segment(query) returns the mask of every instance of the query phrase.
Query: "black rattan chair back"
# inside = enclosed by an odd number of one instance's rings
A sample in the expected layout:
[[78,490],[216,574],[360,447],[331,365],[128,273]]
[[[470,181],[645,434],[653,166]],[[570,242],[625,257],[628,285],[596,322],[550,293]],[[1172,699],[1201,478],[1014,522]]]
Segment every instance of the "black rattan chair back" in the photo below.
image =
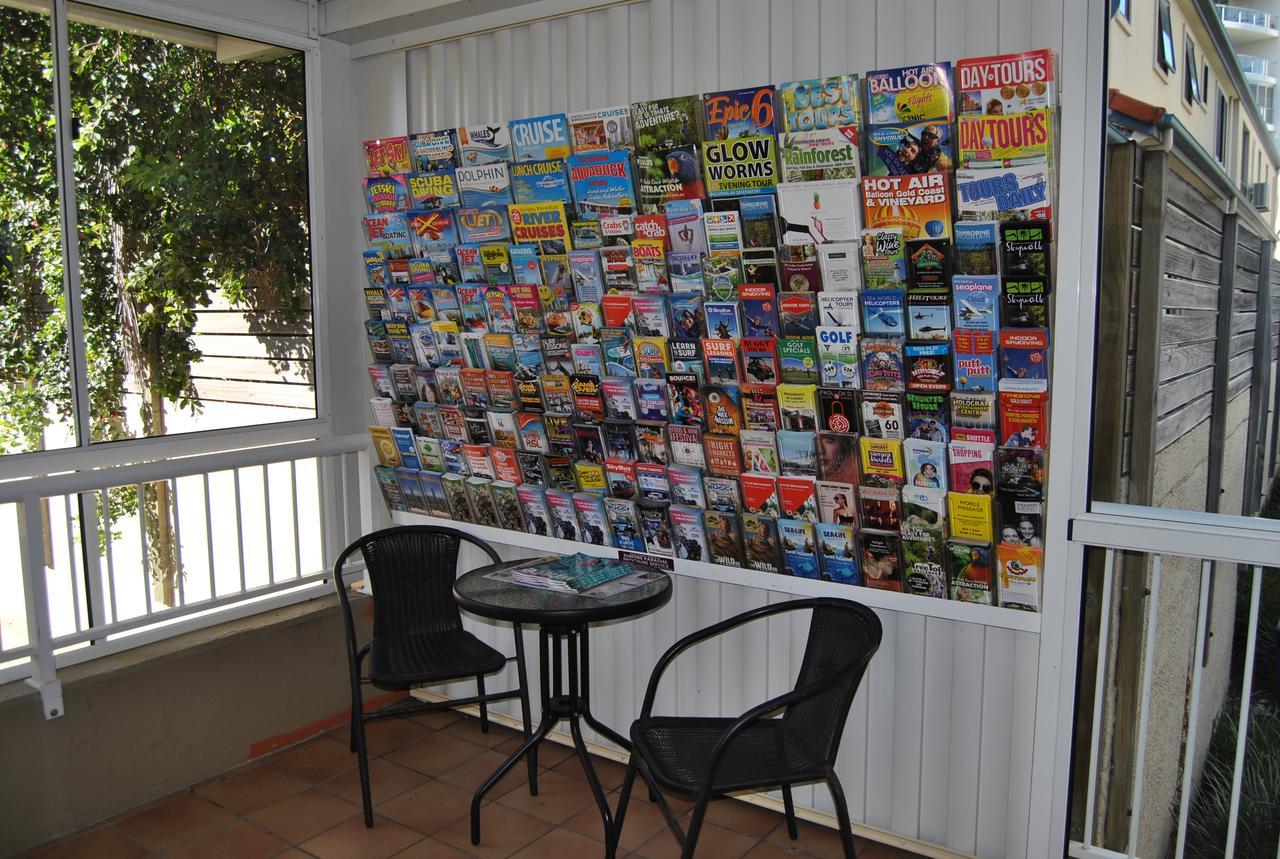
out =
[[[366,536],[355,544],[363,556],[375,603],[373,633],[375,639],[444,632],[462,629],[461,617],[451,590],[456,577],[456,561],[462,541],[474,542],[464,533],[451,529],[428,526],[407,526],[383,530]],[[499,559],[486,544],[476,542],[496,563]]]
[[804,656],[794,689],[825,680],[835,680],[828,689],[790,705],[783,716],[791,735],[804,742],[815,758],[834,762],[845,723],[854,697],[869,663],[879,647],[883,628],[875,612],[863,605],[843,600],[814,601]]

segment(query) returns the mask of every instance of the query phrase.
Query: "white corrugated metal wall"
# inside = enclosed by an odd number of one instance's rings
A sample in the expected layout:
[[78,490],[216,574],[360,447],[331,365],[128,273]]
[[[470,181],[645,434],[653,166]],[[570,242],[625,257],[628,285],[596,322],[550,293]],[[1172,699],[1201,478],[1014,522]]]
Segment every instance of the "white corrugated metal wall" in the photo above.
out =
[[[1059,0],[648,0],[356,60],[357,126],[365,136],[394,134],[829,74],[1046,47],[1061,50],[1064,6]],[[1039,635],[882,610],[885,641],[852,708],[838,767],[854,820],[984,858],[1027,855]],[[679,579],[672,603],[650,617],[593,631],[593,707],[604,722],[624,731],[638,709],[644,684],[660,652],[679,636],[783,595],[709,581]],[[789,687],[804,639],[804,627],[775,620],[765,634],[729,638],[688,655],[659,699],[661,708],[683,714],[735,714]],[[797,790],[797,804],[832,812],[825,787]],[[477,624],[477,631],[503,649],[509,648],[509,631]],[[503,554],[518,557],[528,550],[506,549]]]

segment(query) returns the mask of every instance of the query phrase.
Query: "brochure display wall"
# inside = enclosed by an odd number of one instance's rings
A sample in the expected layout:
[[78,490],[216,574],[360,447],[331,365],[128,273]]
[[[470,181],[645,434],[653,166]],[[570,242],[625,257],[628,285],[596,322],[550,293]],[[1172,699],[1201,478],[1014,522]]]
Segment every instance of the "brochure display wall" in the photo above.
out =
[[365,270],[378,479],[390,508],[566,541],[563,550],[632,551],[673,558],[677,569],[707,564],[881,589],[937,599],[1039,611],[1047,425],[1055,92],[1052,53],[1039,51],[765,86],[366,141]]

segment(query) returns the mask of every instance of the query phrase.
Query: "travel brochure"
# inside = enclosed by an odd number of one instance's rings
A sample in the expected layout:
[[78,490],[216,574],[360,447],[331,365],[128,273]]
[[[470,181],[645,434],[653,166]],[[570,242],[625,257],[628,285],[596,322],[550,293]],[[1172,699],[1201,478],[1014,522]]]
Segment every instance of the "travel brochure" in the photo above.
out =
[[[391,509],[661,556],[728,566],[1038,612],[1043,551],[1052,319],[1056,101],[1053,52],[1033,51],[757,86],[374,139],[364,142],[362,295],[365,300],[376,478]],[[509,581],[578,593],[631,581],[626,564],[575,555],[501,572]]]

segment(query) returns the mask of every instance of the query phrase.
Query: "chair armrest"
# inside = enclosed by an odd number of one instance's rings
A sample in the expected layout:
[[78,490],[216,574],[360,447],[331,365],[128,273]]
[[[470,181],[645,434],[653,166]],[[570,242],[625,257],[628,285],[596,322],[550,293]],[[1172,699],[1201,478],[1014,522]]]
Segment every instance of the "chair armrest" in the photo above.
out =
[[335,562],[333,569],[333,579],[343,617],[349,662],[354,675],[358,677],[361,654],[357,640],[354,621],[344,573],[343,569],[348,558],[358,550],[358,546],[354,544],[346,549]]
[[823,678],[787,692],[765,701],[747,711],[724,730],[713,747],[702,784],[710,785],[723,757],[737,737],[752,724],[778,710],[817,695],[834,685],[841,679],[847,669],[843,668]]
[[492,562],[496,564],[503,561],[495,549],[487,542],[479,538],[462,531],[454,529],[449,529],[458,538],[462,541],[468,542],[478,547],[485,552]]
[[753,609],[694,632],[677,641],[660,657],[651,674],[643,701],[640,719],[650,715],[660,680],[670,664],[684,651],[710,638],[756,620],[791,611],[807,609],[823,603],[824,599],[790,601]]

